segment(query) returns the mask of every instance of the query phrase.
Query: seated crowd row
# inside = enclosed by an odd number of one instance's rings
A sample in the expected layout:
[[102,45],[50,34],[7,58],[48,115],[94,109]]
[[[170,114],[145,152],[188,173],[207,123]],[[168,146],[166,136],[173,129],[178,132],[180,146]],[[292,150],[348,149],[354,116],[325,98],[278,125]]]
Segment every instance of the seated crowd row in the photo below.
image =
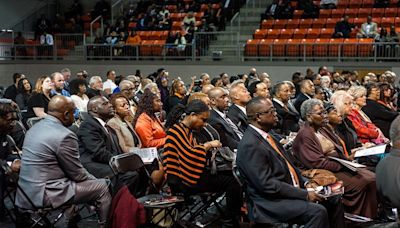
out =
[[[16,129],[17,111],[15,103],[5,100],[0,103],[0,134],[2,142],[1,159],[10,161],[12,170],[19,173],[19,184],[37,206],[58,206],[68,202],[76,204],[94,202],[99,210],[99,224],[105,225],[110,208],[111,196],[108,189],[110,179],[114,193],[124,184],[136,198],[147,194],[148,182],[135,172],[128,172],[116,179],[109,165],[110,159],[116,155],[130,152],[137,148],[155,147],[161,150],[160,160],[146,166],[155,185],[161,189],[168,185],[172,193],[192,194],[202,192],[225,192],[227,208],[222,221],[231,227],[238,227],[244,191],[247,196],[247,210],[249,219],[257,224],[268,224],[277,222],[303,224],[307,227],[344,227],[344,212],[375,219],[379,218],[378,207],[387,206],[387,201],[397,208],[400,204],[396,200],[397,186],[390,185],[394,170],[397,166],[387,167],[399,157],[395,153],[400,145],[398,134],[400,130],[396,98],[395,73],[388,71],[378,76],[370,73],[358,81],[357,72],[328,72],[327,67],[321,67],[316,74],[309,69],[305,78],[301,72],[294,73],[291,81],[282,81],[272,85],[267,73],[258,74],[254,67],[249,73],[230,77],[225,73],[211,80],[209,74],[203,73],[199,82],[194,76],[188,89],[180,78],[174,79],[170,88],[168,84],[170,77],[165,69],[161,68],[147,78],[141,77],[140,73],[125,77],[119,76],[117,84],[115,71],[111,70],[107,72],[107,81],[103,84],[100,76],[92,76],[86,86],[87,71],[78,72],[77,77],[71,80],[71,72],[67,69],[39,78],[33,94],[28,93],[31,89],[29,81],[21,74],[14,74],[14,84],[7,89],[5,97],[15,100],[21,110],[27,110],[23,115],[23,121],[39,117],[44,119],[31,126],[18,125],[21,129],[31,127],[27,132]],[[309,189],[311,181],[302,176],[307,171],[316,169],[325,170],[343,183],[344,195],[327,200]],[[213,171],[210,162],[213,152],[224,149],[236,154],[236,164],[243,187],[235,178],[231,169]],[[361,158],[354,157],[356,150],[377,145],[389,144],[392,139],[391,153]],[[359,162],[367,166],[354,172],[329,157]],[[22,207],[29,205],[21,193],[17,193],[16,205]],[[22,162],[12,154],[12,150],[22,146]]]

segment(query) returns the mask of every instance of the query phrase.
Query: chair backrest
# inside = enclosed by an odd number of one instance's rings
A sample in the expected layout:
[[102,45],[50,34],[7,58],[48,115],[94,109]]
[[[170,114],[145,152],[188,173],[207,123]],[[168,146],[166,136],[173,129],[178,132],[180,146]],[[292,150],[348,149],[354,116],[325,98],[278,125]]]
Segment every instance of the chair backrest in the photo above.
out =
[[29,118],[26,123],[28,124],[26,125],[30,128],[35,124],[44,118],[40,117],[31,117],[33,118]]
[[130,152],[132,153],[126,153],[114,156],[110,159],[109,164],[111,168],[115,174],[128,172],[129,171],[135,171],[145,166],[141,158],[137,154]]

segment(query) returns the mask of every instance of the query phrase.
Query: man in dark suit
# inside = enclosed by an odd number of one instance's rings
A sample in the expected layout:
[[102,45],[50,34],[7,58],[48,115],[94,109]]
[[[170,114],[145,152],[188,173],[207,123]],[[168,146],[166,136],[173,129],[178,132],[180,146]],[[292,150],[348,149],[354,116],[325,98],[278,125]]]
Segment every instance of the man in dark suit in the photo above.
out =
[[376,168],[376,179],[377,187],[378,191],[389,204],[393,207],[400,209],[400,180],[399,182],[400,171],[400,117],[397,117],[393,122],[390,129],[390,135],[392,142],[392,146],[389,154],[383,159],[379,162]]
[[227,117],[231,119],[242,132],[246,130],[248,126],[246,112],[246,106],[247,102],[251,99],[250,94],[246,88],[243,81],[239,80],[232,83],[230,89],[229,94],[232,104],[229,108],[227,113]]
[[79,145],[82,163],[88,171],[97,177],[112,177],[113,173],[109,165],[110,158],[122,152],[117,143],[118,141],[113,133],[113,129],[107,127],[106,122],[114,116],[115,112],[114,108],[107,98],[98,96],[96,96],[89,100],[88,105],[88,114],[81,124],[77,133],[79,141]]
[[[299,171],[294,165],[292,161],[292,157],[286,152],[275,138],[268,133],[275,125],[278,120],[275,109],[270,99],[257,97],[252,99],[247,105],[246,110],[249,121],[249,125],[238,147],[236,163],[241,176],[245,181],[248,197],[249,216],[251,220],[257,224],[268,224],[280,222],[289,223],[295,223],[309,227],[329,227],[329,222],[327,210],[320,204],[314,203],[324,201],[313,191],[307,191],[304,187],[304,182]],[[336,211],[335,216],[332,216],[332,220],[343,218],[343,206]],[[344,224],[331,224],[331,227],[339,227]]]
[[14,101],[14,102],[16,101],[16,97],[18,93],[18,83],[20,79],[24,79],[25,77],[26,76],[20,73],[14,73],[13,76],[13,82],[15,83],[9,86],[8,86],[4,93],[4,98],[10,99]]
[[[66,97],[57,95],[51,99],[48,105],[48,115],[42,120],[36,124],[27,132],[23,148],[23,153],[18,183],[35,206],[40,207],[51,207],[56,208],[66,203],[77,204],[90,202],[97,206],[99,217],[99,227],[104,227],[106,224],[107,217],[112,198],[109,192],[109,181],[105,179],[98,179],[88,173],[79,160],[79,150],[77,138],[75,134],[67,128],[73,123],[75,106],[71,99]],[[18,189],[16,197],[16,205],[22,208],[29,209],[32,207],[28,200],[22,192]]]
[[223,147],[228,147],[232,150],[236,149],[239,142],[243,134],[237,126],[227,117],[225,113],[228,107],[228,101],[229,103],[228,95],[227,91],[221,87],[217,87],[212,89],[207,93],[210,99],[212,109],[210,112],[210,116],[208,122],[212,127],[216,129],[219,134],[221,143]]
[[308,79],[304,79],[306,80],[302,80],[299,84],[300,90],[300,92],[295,99],[294,104],[293,104],[297,111],[300,113],[300,108],[302,103],[307,100],[313,98],[313,97],[315,93],[315,89],[314,85],[312,81]]

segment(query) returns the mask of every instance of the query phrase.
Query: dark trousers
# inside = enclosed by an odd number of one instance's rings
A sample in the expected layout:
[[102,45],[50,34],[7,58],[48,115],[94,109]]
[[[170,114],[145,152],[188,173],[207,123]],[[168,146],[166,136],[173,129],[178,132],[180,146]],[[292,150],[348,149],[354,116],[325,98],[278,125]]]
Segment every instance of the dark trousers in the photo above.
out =
[[185,189],[187,193],[192,194],[204,192],[225,192],[227,207],[227,215],[226,213],[227,218],[232,218],[236,219],[240,213],[240,209],[242,205],[242,191],[240,186],[233,176],[232,171],[223,171],[216,174],[217,175],[212,175],[207,172],[203,174],[198,182],[194,187]]

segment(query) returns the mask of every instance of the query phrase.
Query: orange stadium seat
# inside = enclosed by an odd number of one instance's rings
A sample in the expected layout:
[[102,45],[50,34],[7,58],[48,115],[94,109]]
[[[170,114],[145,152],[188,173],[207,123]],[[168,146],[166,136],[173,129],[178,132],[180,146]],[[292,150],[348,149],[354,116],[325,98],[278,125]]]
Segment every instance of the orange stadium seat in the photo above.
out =
[[259,39],[251,39],[247,40],[245,48],[245,56],[258,56],[258,46],[261,40]]
[[344,39],[340,38],[340,39],[335,38],[337,39],[332,38],[329,43],[330,43],[328,50],[328,56],[337,57],[338,57],[340,53],[338,52],[342,49],[340,49],[340,45],[342,44]]
[[172,21],[177,21],[181,20],[181,13],[172,13],[171,12],[170,17]]
[[313,55],[313,44],[315,43],[315,39],[302,39],[301,41],[300,52],[300,56],[304,56],[309,57]]
[[322,28],[320,34],[319,38],[320,37],[321,38],[331,38],[334,32],[334,29],[332,28]]
[[322,39],[316,39],[314,45],[313,49],[315,57],[316,56],[326,56],[327,54],[330,40],[329,38],[326,38]]
[[299,27],[300,19],[288,19],[286,26],[286,29],[295,29]]
[[137,33],[140,37],[142,40],[148,40],[150,39],[151,31],[138,31]]
[[261,29],[272,29],[274,21],[275,20],[263,20],[261,24]]
[[396,17],[398,13],[398,8],[386,8],[385,11],[384,16],[387,17]]
[[399,27],[400,27],[400,17],[395,17],[394,23],[396,28]]
[[326,19],[324,18],[317,18],[313,20],[312,28],[324,28],[326,23]]
[[301,44],[301,40],[297,39],[288,39],[286,45],[286,55],[289,56],[299,56],[299,53]]
[[301,19],[299,24],[299,28],[303,28],[307,29],[312,27],[313,21],[313,19]]
[[342,53],[344,57],[352,57],[357,56],[357,49],[358,39],[354,38],[345,38],[342,47]]
[[327,18],[325,26],[327,28],[333,28],[337,25],[335,24],[341,19],[337,18]]
[[330,9],[320,9],[319,14],[319,18],[330,18],[331,16],[331,14],[332,10]]
[[181,21],[173,21],[172,25],[172,29],[175,30],[181,30],[183,25],[183,22]]
[[363,57],[369,57],[373,56],[373,52],[374,48],[373,43],[374,45],[374,39],[371,38],[367,39],[362,38],[358,40],[358,56]]
[[304,12],[303,10],[294,10],[293,17],[293,19],[300,19]]
[[282,29],[279,36],[279,39],[291,39],[293,35],[293,29]]
[[194,15],[196,19],[196,21],[200,21],[204,15],[204,12],[195,12]]
[[397,7],[398,1],[399,0],[390,0],[390,7]]
[[338,0],[337,7],[339,9],[343,9],[347,8],[348,2],[350,1],[346,0]]
[[136,28],[137,23],[135,22],[131,22],[128,24],[128,28],[131,29],[132,29]]
[[358,9],[348,8],[346,9],[345,10],[344,15],[350,16],[348,17],[350,18],[357,17],[358,11]]
[[332,9],[331,17],[334,18],[339,18],[343,17],[344,13],[345,13],[345,9]]
[[155,40],[151,48],[152,52],[152,55],[155,56],[161,56],[163,52],[166,41],[164,40]]
[[361,26],[365,21],[366,23],[366,18],[362,18],[358,17],[359,18],[354,18],[350,20],[348,20],[356,26],[359,27],[361,27]]
[[311,39],[318,38],[320,34],[321,30],[322,29],[314,28],[309,28],[307,31],[306,35],[306,39]]
[[293,35],[293,39],[301,39],[305,38],[305,37],[307,33],[307,29],[295,29]]
[[272,51],[271,44],[272,44],[274,40],[272,39],[262,39],[259,43],[259,47],[258,52],[259,50],[259,56],[271,56],[271,49]]
[[269,29],[266,36],[267,39],[277,39],[279,37],[280,31],[279,29]]
[[276,19],[274,20],[273,29],[284,29],[287,23],[287,19]]
[[348,4],[348,8],[354,9],[358,9],[358,8],[362,7],[362,1],[360,0],[352,0],[354,1],[349,1]]
[[273,56],[285,56],[285,47],[287,40],[285,39],[275,39],[274,42],[272,49],[272,52]]
[[166,10],[167,8],[170,13],[174,13],[177,12],[177,5],[166,5]]
[[367,16],[371,15],[372,9],[370,8],[362,8],[358,9],[358,12],[357,17],[362,18],[367,18]]
[[91,22],[91,18],[90,14],[85,14],[81,16],[82,21],[85,22]]
[[268,30],[266,29],[257,29],[253,35],[253,38],[256,39],[264,39],[266,36],[268,32]]
[[385,10],[384,8],[373,8],[371,13],[372,17],[374,17],[378,18],[383,17]]
[[393,17],[383,17],[382,19],[381,17],[380,25],[378,22],[378,26],[383,27],[391,27],[389,26],[394,25],[395,21],[395,18]]
[[363,7],[366,8],[372,8],[375,2],[375,0],[363,0]]
[[139,52],[141,56],[151,56],[152,54],[152,46],[154,42],[153,40],[142,40],[141,44],[140,45]]
[[201,4],[200,11],[203,12],[207,11],[209,9],[208,4]]
[[212,4],[211,8],[212,7],[214,9],[219,9],[220,8],[220,4]]

